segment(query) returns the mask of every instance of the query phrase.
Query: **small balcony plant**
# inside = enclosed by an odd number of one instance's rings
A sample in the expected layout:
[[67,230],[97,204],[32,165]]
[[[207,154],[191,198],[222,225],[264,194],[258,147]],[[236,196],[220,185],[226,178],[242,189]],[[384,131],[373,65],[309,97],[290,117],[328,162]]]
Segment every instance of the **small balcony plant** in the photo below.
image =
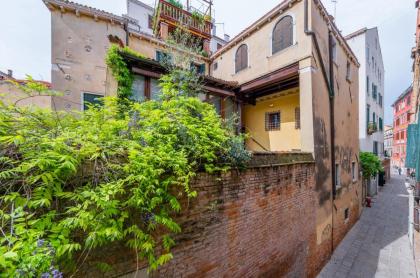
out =
[[378,127],[376,122],[369,122],[367,128],[367,133],[370,135],[378,131]]

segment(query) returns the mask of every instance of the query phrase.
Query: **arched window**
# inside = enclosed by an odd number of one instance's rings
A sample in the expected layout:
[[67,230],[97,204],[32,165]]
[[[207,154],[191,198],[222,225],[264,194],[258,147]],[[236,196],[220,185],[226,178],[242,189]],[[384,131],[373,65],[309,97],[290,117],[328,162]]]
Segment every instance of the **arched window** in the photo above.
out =
[[274,28],[273,32],[272,41],[272,54],[274,54],[292,45],[293,45],[293,18],[290,16],[285,16],[278,22]]
[[236,73],[248,67],[248,49],[247,45],[243,44],[237,50],[235,58],[235,71]]

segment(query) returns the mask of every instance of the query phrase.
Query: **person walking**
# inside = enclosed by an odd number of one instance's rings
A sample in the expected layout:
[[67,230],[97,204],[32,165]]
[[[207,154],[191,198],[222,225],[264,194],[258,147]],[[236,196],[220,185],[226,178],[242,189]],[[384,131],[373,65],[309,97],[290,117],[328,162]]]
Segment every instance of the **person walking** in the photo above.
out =
[[398,169],[399,176],[400,175],[401,177],[402,170],[400,166]]

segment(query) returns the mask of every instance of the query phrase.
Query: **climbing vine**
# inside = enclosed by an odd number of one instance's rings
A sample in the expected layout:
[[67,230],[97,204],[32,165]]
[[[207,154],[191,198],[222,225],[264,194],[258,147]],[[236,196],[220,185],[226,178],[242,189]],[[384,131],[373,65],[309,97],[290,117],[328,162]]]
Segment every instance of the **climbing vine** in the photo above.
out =
[[126,62],[122,54],[127,54],[134,57],[143,58],[145,57],[138,53],[127,47],[120,47],[116,44],[112,44],[107,53],[106,59],[105,60],[107,65],[110,69],[114,78],[118,84],[118,88],[117,92],[119,98],[123,99],[127,99],[131,97],[132,93],[131,91],[134,78],[132,73],[128,67]]
[[[84,113],[67,113],[8,105],[0,102],[0,215],[0,272],[3,277],[61,277],[63,273],[76,274],[95,249],[122,242],[135,251],[135,260],[146,259],[152,271],[172,259],[171,249],[176,243],[172,236],[182,230],[173,218],[183,209],[180,199],[196,197],[197,193],[189,186],[198,171],[214,172],[245,164],[250,154],[243,149],[243,138],[235,135],[232,129],[226,128],[212,106],[199,100],[196,96],[197,88],[190,82],[194,77],[187,71],[180,70],[172,72],[161,79],[162,98],[158,101],[149,101],[140,103],[128,102],[124,111],[119,110],[118,99],[128,97],[131,89],[132,77],[117,47],[111,47],[106,60],[119,84],[117,98],[105,98],[103,106],[92,106]],[[34,87],[26,90],[34,91],[33,95],[44,94],[45,87]],[[101,263],[101,269],[112,267]]]

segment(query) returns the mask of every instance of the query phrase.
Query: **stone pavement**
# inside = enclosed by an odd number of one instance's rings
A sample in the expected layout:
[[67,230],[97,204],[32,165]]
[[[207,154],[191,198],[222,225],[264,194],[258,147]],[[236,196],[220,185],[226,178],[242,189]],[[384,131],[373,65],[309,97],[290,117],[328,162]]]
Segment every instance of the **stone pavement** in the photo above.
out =
[[330,261],[323,269],[318,278],[339,278],[343,277],[350,278],[369,278],[373,277],[396,278],[405,278],[416,277],[416,271],[414,263],[413,254],[407,233],[408,229],[408,194],[404,184],[404,180],[403,176],[393,176],[391,180],[382,188],[372,204],[372,208],[365,208],[360,219],[336,249]]

